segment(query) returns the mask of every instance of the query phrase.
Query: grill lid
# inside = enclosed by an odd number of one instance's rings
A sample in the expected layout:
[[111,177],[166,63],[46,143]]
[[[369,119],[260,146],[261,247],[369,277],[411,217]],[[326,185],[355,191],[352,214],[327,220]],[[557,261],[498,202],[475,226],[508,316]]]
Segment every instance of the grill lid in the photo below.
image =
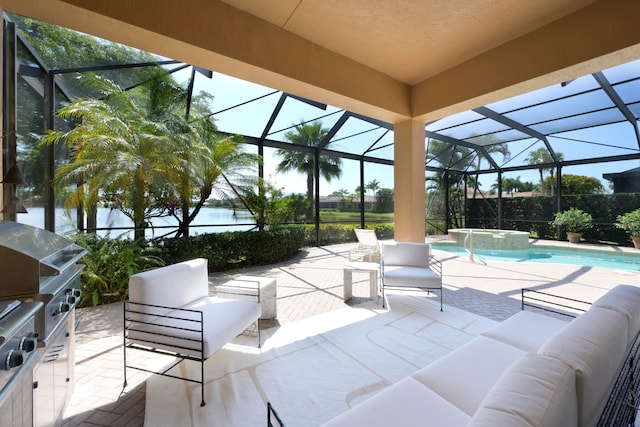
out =
[[59,275],[73,266],[87,253],[85,249],[75,244],[70,240],[50,231],[10,221],[0,220],[0,298],[10,297],[38,293],[43,286],[54,277]]
[[80,246],[75,245],[69,240],[55,233],[42,229],[23,224],[10,221],[0,220],[0,246],[20,253],[37,260],[42,260],[53,254],[64,250],[69,246]]
[[0,301],[0,321],[12,311],[20,304],[20,300],[7,300],[3,301]]

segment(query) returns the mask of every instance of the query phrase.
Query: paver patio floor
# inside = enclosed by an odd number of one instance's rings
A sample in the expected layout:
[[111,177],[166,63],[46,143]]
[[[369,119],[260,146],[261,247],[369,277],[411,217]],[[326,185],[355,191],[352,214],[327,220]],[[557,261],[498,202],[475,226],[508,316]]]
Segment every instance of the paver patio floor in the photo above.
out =
[[[437,250],[433,253],[443,262],[444,304],[446,310],[447,305],[498,321],[503,320],[520,310],[521,288],[530,288],[592,302],[615,285],[623,283],[640,286],[640,273],[636,272],[573,265],[472,261]],[[64,426],[141,426],[144,422],[146,373],[129,371],[128,386],[123,391],[122,304],[113,304],[99,307],[78,309],[77,316],[82,317],[76,333],[76,367],[75,390],[65,413]],[[356,244],[342,244],[307,249],[294,259],[280,264],[233,271],[210,276],[212,287],[242,275],[264,275],[277,279],[277,320],[264,322],[262,327],[272,327],[369,301],[369,279],[367,273],[353,274],[353,298],[348,303],[343,301],[343,275],[342,266],[348,259],[348,252]],[[440,239],[445,237],[434,237],[427,240]],[[556,242],[561,246],[568,243]]]

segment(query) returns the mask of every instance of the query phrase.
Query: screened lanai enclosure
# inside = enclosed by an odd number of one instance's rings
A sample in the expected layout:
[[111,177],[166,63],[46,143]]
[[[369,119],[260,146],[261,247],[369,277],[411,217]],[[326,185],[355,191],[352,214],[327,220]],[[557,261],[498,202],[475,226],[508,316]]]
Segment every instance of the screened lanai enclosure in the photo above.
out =
[[[58,118],[57,110],[79,99],[101,99],[105,93],[85,83],[88,75],[112,81],[126,93],[148,83],[159,66],[186,90],[183,104],[185,120],[191,123],[203,115],[214,120],[218,136],[240,136],[245,151],[257,157],[253,173],[270,186],[274,196],[297,193],[311,200],[311,215],[305,220],[314,223],[317,231],[324,222],[322,208],[348,208],[359,213],[352,219],[355,228],[367,226],[382,196],[393,196],[394,125],[308,99],[151,54],[90,37],[14,15],[5,15],[5,103],[3,148],[4,170],[4,217],[58,232],[72,225],[82,230],[131,230],[134,224],[114,219],[108,206],[99,205],[92,209],[64,210],[65,195],[53,191],[53,180],[56,169],[68,163],[74,154],[61,144],[41,145],[42,137],[50,130],[73,130],[74,121]],[[631,179],[640,180],[640,59],[628,63],[427,123],[425,129],[425,178],[427,234],[442,234],[454,227],[506,228],[533,231],[546,238],[556,232],[547,225],[554,213],[571,206],[594,208],[603,205],[596,197],[619,197],[620,209],[640,207],[640,201],[635,194],[613,194],[605,175],[628,173]],[[241,208],[228,223],[205,215],[189,227],[194,233],[222,230],[250,230],[256,227],[255,216],[243,214]],[[162,220],[157,218],[152,231],[158,235],[175,234],[178,224],[171,221],[169,206]],[[310,144],[294,136],[315,124],[320,128],[322,137]],[[597,219],[599,226],[611,233],[617,211]],[[306,167],[284,165],[293,158],[306,163]],[[328,162],[338,169],[329,173],[321,167]]]

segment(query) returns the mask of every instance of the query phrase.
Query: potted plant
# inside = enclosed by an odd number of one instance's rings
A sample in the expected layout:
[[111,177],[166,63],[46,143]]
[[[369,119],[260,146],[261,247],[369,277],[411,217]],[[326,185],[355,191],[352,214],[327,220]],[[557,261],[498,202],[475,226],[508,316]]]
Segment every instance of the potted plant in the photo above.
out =
[[636,249],[640,249],[640,208],[635,210],[618,216],[616,221],[615,226],[625,231],[631,238]]
[[571,208],[569,209],[555,214],[555,219],[549,224],[556,226],[561,226],[567,233],[568,240],[572,243],[578,243],[583,233],[592,227],[592,216],[588,213],[576,208]]

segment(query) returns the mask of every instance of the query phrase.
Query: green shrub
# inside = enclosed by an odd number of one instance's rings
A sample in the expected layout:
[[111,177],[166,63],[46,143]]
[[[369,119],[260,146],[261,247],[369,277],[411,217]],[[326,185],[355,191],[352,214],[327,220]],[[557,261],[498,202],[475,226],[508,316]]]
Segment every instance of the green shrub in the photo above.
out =
[[636,209],[634,210],[618,216],[615,225],[616,227],[625,231],[629,236],[636,237],[640,236],[640,209]]
[[82,297],[79,306],[85,306],[96,305],[122,301],[128,297],[128,284],[129,276],[136,273],[165,265],[161,258],[157,256],[157,249],[145,246],[143,242],[135,241],[128,239],[112,239],[108,237],[100,237],[94,234],[86,234],[78,233],[73,237],[76,243],[88,250],[88,254],[83,257],[81,261],[85,266],[81,274]]
[[304,245],[305,231],[303,226],[283,226],[273,230],[257,231],[212,233],[180,238],[164,238],[155,243],[160,250],[160,255],[167,264],[171,264],[194,258],[202,257],[208,259],[209,272],[225,271],[236,268],[270,264],[287,260],[296,256]]
[[556,226],[561,226],[566,232],[575,233],[583,233],[589,230],[592,227],[593,217],[588,213],[576,208],[571,208],[561,212],[557,212],[553,221],[551,221],[551,225]]
[[394,224],[390,224],[377,224],[371,227],[369,227],[374,229],[379,240],[385,240],[394,238]]

